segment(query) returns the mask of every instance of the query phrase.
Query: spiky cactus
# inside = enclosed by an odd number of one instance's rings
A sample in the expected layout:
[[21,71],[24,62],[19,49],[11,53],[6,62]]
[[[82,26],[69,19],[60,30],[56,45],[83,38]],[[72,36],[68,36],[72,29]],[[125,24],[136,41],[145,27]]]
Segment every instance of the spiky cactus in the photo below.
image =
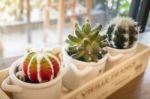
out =
[[106,32],[107,34],[109,43],[111,47],[119,49],[125,49],[130,48],[137,42],[138,34],[139,30],[138,32],[138,27],[136,22],[132,19],[128,17],[117,17],[113,19],[108,26],[106,30],[107,30]]
[[101,24],[97,24],[96,26],[92,28],[90,23],[88,19],[87,19],[82,26],[82,29],[77,22],[76,24],[75,22],[74,29],[74,35],[69,35],[66,41],[68,45],[66,50],[69,55],[74,58],[78,60],[85,61],[85,62],[89,62],[93,61],[96,62],[104,56],[104,55],[108,52],[103,49],[103,46],[104,48],[107,44],[105,40],[106,40],[106,35],[103,35],[103,36],[99,34],[100,30],[101,30],[102,26]]
[[24,81],[27,79],[30,81],[28,82],[37,83],[48,81],[55,78],[57,76],[60,69],[61,62],[59,61],[61,61],[59,57],[58,58],[58,53],[53,54],[52,52],[48,51],[29,51],[24,57],[24,58],[18,70],[18,73],[16,73],[16,76],[20,79]]

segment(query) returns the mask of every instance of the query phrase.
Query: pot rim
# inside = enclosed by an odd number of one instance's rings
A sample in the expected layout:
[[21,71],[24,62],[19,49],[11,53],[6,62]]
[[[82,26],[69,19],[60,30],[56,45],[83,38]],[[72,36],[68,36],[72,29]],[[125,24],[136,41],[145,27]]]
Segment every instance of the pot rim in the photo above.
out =
[[16,84],[22,87],[34,89],[44,88],[52,86],[56,84],[61,80],[63,73],[64,69],[63,71],[62,65],[59,72],[56,78],[54,78],[54,79],[47,82],[39,83],[34,84],[36,83],[30,83],[22,81],[17,78],[15,74],[16,67],[19,65],[22,58],[21,58],[19,59],[18,59],[14,62],[12,64],[10,68],[9,69],[9,76],[12,81],[16,83],[14,84]]
[[106,47],[106,49],[109,49],[116,52],[129,52],[137,48],[138,43],[136,42],[133,47],[126,49],[119,49],[110,47]]

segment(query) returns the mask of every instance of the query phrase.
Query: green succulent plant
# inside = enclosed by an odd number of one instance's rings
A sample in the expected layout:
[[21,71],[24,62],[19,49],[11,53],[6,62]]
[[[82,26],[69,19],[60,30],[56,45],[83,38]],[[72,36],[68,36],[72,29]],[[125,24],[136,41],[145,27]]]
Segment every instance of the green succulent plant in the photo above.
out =
[[96,26],[92,28],[89,20],[87,19],[82,26],[82,27],[77,23],[75,23],[74,28],[74,35],[68,35],[68,37],[66,41],[68,45],[66,50],[69,55],[74,58],[78,60],[84,61],[87,62],[96,62],[104,56],[107,52],[108,51],[104,50],[104,47],[107,46],[106,37],[108,36],[104,35],[100,35],[100,33],[102,26],[101,24],[97,24]]
[[108,37],[108,41],[110,46],[114,48],[121,49],[125,49],[130,48],[137,42],[138,34],[139,30],[138,32],[138,27],[136,22],[130,18],[128,17],[117,17],[112,21],[111,21],[106,30],[106,33]]

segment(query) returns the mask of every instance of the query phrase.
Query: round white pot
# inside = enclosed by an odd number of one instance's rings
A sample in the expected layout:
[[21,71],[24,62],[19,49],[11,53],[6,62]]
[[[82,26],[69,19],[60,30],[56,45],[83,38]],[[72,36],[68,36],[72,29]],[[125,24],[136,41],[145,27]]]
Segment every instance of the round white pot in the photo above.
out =
[[109,69],[113,67],[114,66],[116,66],[120,63],[131,57],[131,56],[135,54],[137,46],[137,42],[132,48],[126,49],[117,49],[109,47],[106,47],[106,48],[108,52],[112,57],[118,55],[120,55],[120,58],[114,61],[108,60],[108,63],[106,69]]
[[71,90],[75,89],[81,85],[89,81],[90,80],[91,80],[95,77],[104,72],[105,68],[106,61],[109,55],[107,54],[101,59],[97,62],[85,62],[74,59],[66,53],[65,49],[63,52],[64,62],[65,66],[69,69],[68,70],[64,76],[63,79],[63,83],[65,86],[66,87]]
[[58,76],[54,79],[50,81],[43,83],[41,83],[37,84],[24,82],[18,79],[15,75],[16,69],[17,67],[20,63],[20,58],[19,60],[15,61],[11,66],[9,70],[9,76],[3,81],[2,86],[3,90],[7,91],[8,92],[12,92],[13,95],[13,99],[59,99],[60,97],[62,82],[62,77],[64,74],[64,67],[63,69],[62,65],[59,73]]

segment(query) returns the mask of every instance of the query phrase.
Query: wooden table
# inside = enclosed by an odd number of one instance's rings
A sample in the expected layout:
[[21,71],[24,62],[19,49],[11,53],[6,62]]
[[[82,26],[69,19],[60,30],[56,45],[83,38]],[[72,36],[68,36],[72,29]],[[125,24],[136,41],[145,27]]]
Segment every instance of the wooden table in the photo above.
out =
[[[150,61],[149,64],[145,72],[146,73],[144,73],[138,77],[136,78],[125,86],[113,94],[106,99],[150,99]],[[140,34],[140,41],[150,46],[150,32],[145,32],[147,33]]]
[[[146,73],[144,73],[132,81],[130,82],[125,86],[107,98],[108,99],[150,99],[150,62],[149,64],[145,72]],[[10,66],[11,63],[19,57],[15,57],[13,58],[4,59],[0,60],[0,69],[3,69],[9,66]],[[144,33],[146,34],[142,34],[140,37],[140,41],[141,41],[149,45],[150,45],[150,33]]]
[[113,94],[106,99],[150,99],[150,63],[149,66],[148,66],[146,71],[143,74],[136,78],[125,86]]
[[[146,73],[144,73],[135,79],[119,90],[113,94],[109,97],[106,99],[150,99],[150,64],[149,64],[145,72]],[[0,63],[0,69],[6,68],[6,67],[10,66],[11,63],[19,57],[13,57],[15,58],[10,58],[1,60]]]

